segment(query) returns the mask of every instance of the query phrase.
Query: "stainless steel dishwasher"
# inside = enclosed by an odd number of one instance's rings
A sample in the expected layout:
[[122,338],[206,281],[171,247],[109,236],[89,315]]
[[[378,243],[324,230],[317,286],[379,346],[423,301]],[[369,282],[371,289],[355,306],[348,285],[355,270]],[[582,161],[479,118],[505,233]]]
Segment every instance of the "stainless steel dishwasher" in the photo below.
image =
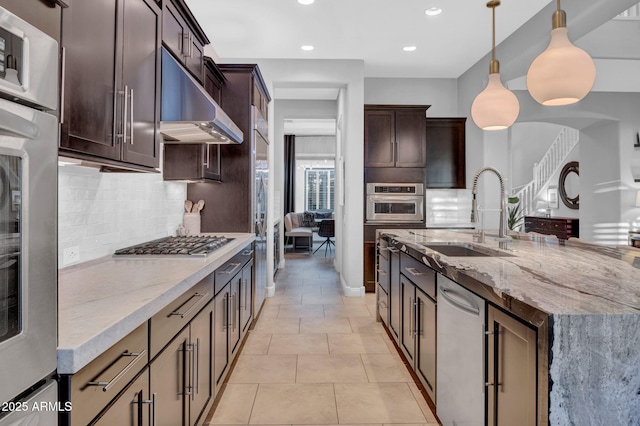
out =
[[456,283],[438,273],[437,278],[438,294],[437,325],[437,414],[444,426],[484,426],[485,389],[484,384],[485,301]]

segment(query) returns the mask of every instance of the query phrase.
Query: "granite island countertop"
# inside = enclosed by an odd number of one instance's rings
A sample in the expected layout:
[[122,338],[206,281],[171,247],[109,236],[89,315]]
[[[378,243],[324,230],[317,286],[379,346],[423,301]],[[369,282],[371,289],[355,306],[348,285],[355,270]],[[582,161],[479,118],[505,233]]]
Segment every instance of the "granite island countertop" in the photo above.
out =
[[377,231],[392,236],[393,244],[404,250],[455,281],[459,281],[464,276],[482,283],[499,297],[505,294],[547,314],[640,314],[640,252],[572,241],[563,242],[555,238],[524,238],[511,241],[503,252],[511,256],[499,257],[468,257],[446,256],[422,245],[423,243],[444,242],[470,243],[499,251],[497,241],[488,235],[483,244],[473,242],[473,231],[431,230],[406,230],[390,229]]
[[110,347],[146,321],[182,294],[214,271],[255,239],[255,235],[247,233],[223,234],[234,239],[205,258],[160,256],[119,258],[108,256],[59,270],[58,277],[58,353],[57,369],[59,374],[73,374],[77,372]]
[[506,257],[468,257],[446,256],[426,247],[423,243],[470,243],[498,251],[498,242],[488,235],[484,244],[473,242],[473,231],[388,229],[377,231],[394,246],[469,289],[500,308],[506,310],[535,328],[537,337],[537,397],[539,425],[640,425],[640,282],[640,252],[632,248],[615,248],[569,240],[565,243],[552,237],[523,237],[510,243]]

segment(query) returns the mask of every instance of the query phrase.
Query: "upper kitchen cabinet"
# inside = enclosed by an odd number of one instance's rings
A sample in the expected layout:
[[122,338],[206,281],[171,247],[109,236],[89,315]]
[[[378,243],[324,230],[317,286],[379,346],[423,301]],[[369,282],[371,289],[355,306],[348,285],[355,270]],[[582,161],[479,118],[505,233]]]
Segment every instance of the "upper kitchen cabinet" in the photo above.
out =
[[466,184],[465,163],[465,126],[466,118],[426,118],[426,188],[465,188]]
[[198,81],[203,82],[205,58],[204,53],[204,45],[211,43],[186,4],[183,0],[171,0],[164,3],[162,23],[162,41],[165,46],[185,67]]
[[266,122],[256,102],[262,102],[262,108],[266,110],[270,97],[258,67],[254,64],[218,64],[225,78],[221,94],[220,105],[242,132],[244,136],[243,144],[236,145],[220,145],[220,157],[222,162],[224,184],[220,185],[192,184],[188,186],[188,199],[204,199],[207,206],[215,206],[215,208],[205,208],[202,212],[202,232],[255,232],[258,220],[256,212],[259,208],[257,200],[260,186],[256,184],[260,177],[260,163],[265,161],[268,147]]
[[407,167],[416,168],[425,167],[427,162],[426,137],[426,113],[428,106],[380,105],[365,105],[364,118],[365,127],[364,132],[365,149],[364,158],[364,167]]
[[219,68],[215,63],[212,58],[204,56],[204,80],[203,84],[206,92],[211,96],[216,103],[220,104],[221,102],[222,90],[225,78]]
[[146,171],[155,171],[159,164],[160,71],[161,10],[154,0],[76,1],[71,7],[62,11],[62,101],[60,150],[63,155],[102,165],[107,169]]

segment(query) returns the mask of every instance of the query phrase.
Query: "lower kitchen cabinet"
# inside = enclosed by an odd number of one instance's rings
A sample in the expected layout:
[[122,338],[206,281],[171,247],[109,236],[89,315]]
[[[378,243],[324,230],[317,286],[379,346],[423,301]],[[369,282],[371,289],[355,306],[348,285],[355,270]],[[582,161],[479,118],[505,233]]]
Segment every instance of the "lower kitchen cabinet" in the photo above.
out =
[[399,278],[400,283],[401,317],[400,347],[412,367],[425,387],[430,398],[435,402],[436,398],[436,285],[435,271],[425,265],[402,253],[400,261],[401,272]]
[[400,275],[399,271],[400,259],[399,250],[391,246],[389,247],[390,259],[390,269],[389,273],[390,277],[389,284],[389,328],[392,335],[398,343],[399,340],[399,336],[401,320],[400,285]]
[[211,382],[211,353],[213,330],[213,317],[214,303],[210,302],[164,349],[150,365],[150,388],[156,399],[156,425],[160,426],[164,425],[171,426],[196,424],[201,415],[207,415],[203,411],[209,401],[213,397]]
[[252,314],[252,298],[253,266],[254,262],[251,259],[243,268],[240,274],[241,279],[240,282],[240,293],[239,297],[240,311],[240,323],[241,340],[250,327],[253,315]]
[[487,342],[487,417],[489,426],[501,426],[514,425],[531,426],[536,425],[536,405],[537,385],[536,380],[537,358],[537,340],[536,331],[511,316],[494,307],[488,307]]
[[155,425],[154,421],[156,412],[156,394],[149,396],[149,371],[147,367],[138,377],[116,400],[94,424],[97,426],[136,426]]
[[213,365],[215,394],[217,394],[222,385],[230,364],[230,354],[228,330],[229,328],[229,310],[230,286],[228,283],[214,298],[215,309],[214,328],[214,340]]

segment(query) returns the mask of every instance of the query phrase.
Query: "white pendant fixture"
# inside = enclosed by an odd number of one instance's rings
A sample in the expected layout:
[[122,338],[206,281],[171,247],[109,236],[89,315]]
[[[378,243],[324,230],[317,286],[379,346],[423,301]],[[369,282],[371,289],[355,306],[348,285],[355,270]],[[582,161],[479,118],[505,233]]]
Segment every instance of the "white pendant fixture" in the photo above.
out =
[[471,115],[476,125],[484,130],[500,130],[508,128],[514,123],[518,116],[519,112],[519,103],[517,97],[502,84],[501,78],[499,72],[499,61],[495,59],[495,8],[501,4],[499,0],[487,2],[487,7],[492,9],[492,59],[490,65],[489,81],[485,89],[477,95],[471,106]]
[[578,102],[586,96],[594,85],[596,74],[595,64],[588,53],[572,44],[568,37],[568,31],[566,27],[566,13],[560,9],[560,0],[557,0],[557,9],[553,16],[553,28],[551,32],[551,39],[547,49],[538,56],[531,64],[527,74],[527,87],[532,97],[542,105],[551,106],[567,105]]

